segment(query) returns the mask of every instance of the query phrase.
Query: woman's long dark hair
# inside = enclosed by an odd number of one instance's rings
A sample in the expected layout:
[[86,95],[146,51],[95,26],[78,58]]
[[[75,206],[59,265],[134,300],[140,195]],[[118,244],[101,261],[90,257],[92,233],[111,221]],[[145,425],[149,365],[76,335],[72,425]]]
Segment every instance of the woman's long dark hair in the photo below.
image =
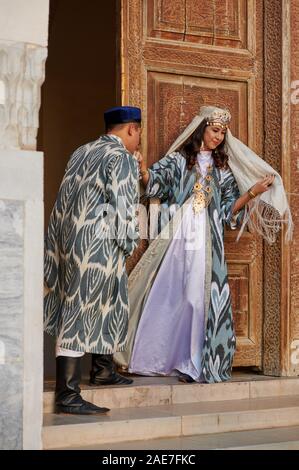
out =
[[[187,167],[190,171],[196,163],[197,154],[202,144],[204,132],[207,125],[207,121],[205,118],[198,127],[184,143],[179,150],[183,155],[186,159],[187,163]],[[212,150],[212,156],[214,160],[216,168],[227,168],[228,157],[224,150],[225,145],[226,137],[224,137],[223,141],[218,145],[216,149]]]

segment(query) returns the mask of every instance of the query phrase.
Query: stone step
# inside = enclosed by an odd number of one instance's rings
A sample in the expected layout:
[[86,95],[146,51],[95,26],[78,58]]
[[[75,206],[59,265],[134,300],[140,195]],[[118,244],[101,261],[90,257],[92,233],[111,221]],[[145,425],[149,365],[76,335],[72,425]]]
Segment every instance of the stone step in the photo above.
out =
[[[277,450],[299,450],[299,426],[292,426],[290,427],[266,429],[220,433],[216,434],[187,436],[181,437],[168,438],[145,440],[120,442],[113,444],[109,443],[109,450],[183,450]],[[103,450],[107,451],[107,444],[102,445],[94,445],[71,447],[66,447],[65,450]]]
[[44,449],[51,449],[91,445],[109,444],[119,442],[166,438],[249,430],[293,426],[299,426],[299,395],[290,397],[260,398],[194,403],[115,409],[105,416],[80,416],[45,414],[43,433],[43,443]]
[[[210,401],[238,400],[256,398],[299,395],[299,378],[277,378],[261,376],[253,376],[249,378],[245,375],[235,375],[232,381],[215,384],[186,384],[180,383],[176,377],[134,377],[134,384],[127,386],[109,386],[91,387],[86,384],[82,384],[82,395],[86,400],[94,403],[99,406],[107,407],[112,409],[136,407],[141,407],[205,402]],[[44,394],[44,413],[54,413],[54,383],[47,383]]]

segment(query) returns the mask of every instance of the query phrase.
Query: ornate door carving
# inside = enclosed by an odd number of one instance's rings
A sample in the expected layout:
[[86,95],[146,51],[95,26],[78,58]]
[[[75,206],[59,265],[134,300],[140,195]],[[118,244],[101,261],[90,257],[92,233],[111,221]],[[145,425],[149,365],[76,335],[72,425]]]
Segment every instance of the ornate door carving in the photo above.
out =
[[[190,121],[203,103],[229,107],[234,118],[231,125],[233,133],[259,153],[263,153],[263,28],[263,2],[252,0],[123,0],[121,16],[122,32],[121,44],[122,64],[122,103],[140,106],[143,110],[144,126],[142,148],[149,165],[161,158],[171,143]],[[237,245],[235,241],[237,233],[228,231],[226,235],[226,249],[238,345],[234,366],[261,366],[262,304],[262,241],[247,231]]]

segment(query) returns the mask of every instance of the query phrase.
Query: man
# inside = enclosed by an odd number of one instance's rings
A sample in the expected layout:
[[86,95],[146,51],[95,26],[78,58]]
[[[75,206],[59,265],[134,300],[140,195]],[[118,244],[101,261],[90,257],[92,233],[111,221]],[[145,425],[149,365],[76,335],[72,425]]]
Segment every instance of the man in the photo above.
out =
[[68,164],[50,220],[45,243],[45,331],[56,337],[56,412],[77,414],[88,414],[105,413],[110,409],[97,407],[80,396],[81,358],[85,353],[92,353],[92,368],[89,382],[96,385],[117,384],[129,384],[133,381],[118,374],[113,363],[113,352],[125,350],[128,322],[128,293],[125,260],[136,248],[139,238],[136,208],[139,199],[138,182],[138,164],[133,155],[140,143],[141,124],[141,112],[139,108],[129,107],[116,107],[105,112],[106,133],[94,142],[84,145],[75,151]]

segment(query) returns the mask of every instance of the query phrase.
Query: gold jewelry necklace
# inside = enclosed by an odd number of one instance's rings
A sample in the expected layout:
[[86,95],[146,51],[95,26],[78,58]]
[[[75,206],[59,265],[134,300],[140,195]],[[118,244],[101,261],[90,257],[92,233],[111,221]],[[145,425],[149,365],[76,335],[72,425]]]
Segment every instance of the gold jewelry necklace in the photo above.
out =
[[197,180],[193,187],[194,196],[192,205],[194,214],[198,214],[205,208],[209,205],[212,198],[213,191],[211,185],[213,181],[212,173],[213,169],[212,165],[207,166],[207,175],[204,177],[202,176],[198,162],[195,163],[197,176]]

